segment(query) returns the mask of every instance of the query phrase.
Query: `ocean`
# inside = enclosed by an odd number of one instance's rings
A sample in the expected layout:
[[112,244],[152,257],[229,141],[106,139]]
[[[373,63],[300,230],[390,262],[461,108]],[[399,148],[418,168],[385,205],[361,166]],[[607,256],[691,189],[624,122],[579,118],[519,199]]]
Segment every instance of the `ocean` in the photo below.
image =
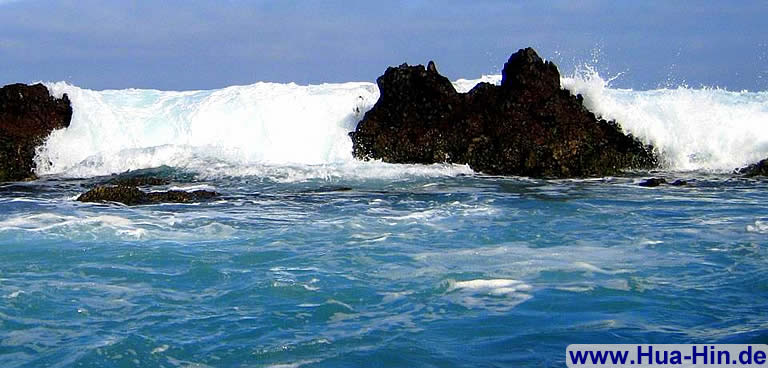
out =
[[[0,367],[563,367],[568,344],[621,343],[768,343],[768,180],[734,177],[732,170],[768,157],[768,92],[729,91],[715,88],[678,87],[644,91],[614,88],[597,74],[588,70],[562,79],[563,86],[584,96],[584,103],[599,115],[619,121],[624,130],[657,147],[664,166],[655,172],[629,172],[620,177],[551,180],[481,175],[462,165],[400,165],[353,160],[348,133],[379,98],[375,83],[354,83],[311,85],[264,83],[204,91],[111,90],[93,91],[61,82],[45,84],[56,97],[68,93],[75,111],[70,128],[53,133],[37,153],[38,181],[0,185]],[[75,198],[111,174],[141,169],[174,182],[154,189],[215,190],[222,196],[202,203],[132,206],[76,202]],[[686,180],[689,185],[648,188],[637,185],[648,177]],[[457,90],[466,91],[480,80],[457,80]],[[481,81],[499,82],[500,76],[484,76]]]

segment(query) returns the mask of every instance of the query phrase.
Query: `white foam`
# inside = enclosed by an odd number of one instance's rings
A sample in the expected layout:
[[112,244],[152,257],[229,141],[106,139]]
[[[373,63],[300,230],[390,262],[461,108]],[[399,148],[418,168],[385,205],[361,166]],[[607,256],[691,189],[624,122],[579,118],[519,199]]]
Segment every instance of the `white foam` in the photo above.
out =
[[163,345],[161,345],[155,348],[151,351],[151,354],[159,354],[164,352],[168,350],[169,349],[169,345],[165,344]]
[[97,91],[87,90],[61,82],[46,84],[56,97],[67,93],[72,101],[74,113],[70,127],[53,133],[39,152],[36,160],[38,174],[62,173],[77,176],[103,175],[121,171],[166,165],[179,167],[227,163],[243,167],[250,164],[299,165],[324,164],[351,161],[351,141],[348,136],[362,116],[378,98],[377,87],[370,83],[353,83],[301,86],[294,84],[260,83],[208,91],[171,92],[138,89]]
[[533,288],[530,285],[526,284],[521,281],[509,279],[475,279],[477,280],[460,281],[454,282],[449,288],[449,290],[463,289],[468,290],[473,290],[482,293],[487,293],[491,295],[505,295],[525,291],[529,291]]
[[405,178],[422,177],[433,177],[467,175],[475,173],[466,165],[450,165],[444,164],[422,165],[405,165],[384,163],[377,161],[366,162],[358,161],[349,161],[351,162],[316,165],[272,165],[254,164],[238,165],[232,164],[210,165],[206,166],[190,165],[182,166],[192,169],[204,178],[215,178],[223,176],[253,176],[270,179],[279,182],[293,182],[314,179],[334,180],[343,178],[348,179],[376,179],[397,180]]
[[321,360],[317,359],[315,360],[303,360],[292,363],[282,363],[270,365],[269,364],[268,368],[299,368],[306,365],[313,364],[320,362]]
[[510,279],[474,279],[476,280],[459,281],[449,280],[448,295],[447,293],[446,298],[454,303],[458,304],[470,309],[480,308],[498,312],[505,312],[526,301],[533,297],[527,292],[532,290],[532,286],[521,281]]
[[759,220],[755,220],[754,224],[747,225],[746,227],[746,231],[748,232],[766,234],[764,233],[768,233],[768,222]]
[[137,227],[133,220],[117,216],[109,215],[80,216],[62,215],[47,213],[41,213],[39,214],[23,215],[9,218],[0,222],[0,231],[8,231],[17,230],[33,232],[56,234],[67,234],[76,233],[81,230],[90,229],[106,229],[121,237],[126,237],[132,239],[141,239],[147,235],[147,230]]
[[[360,163],[351,157],[352,144],[348,134],[379,98],[376,84],[362,82],[303,86],[294,84],[262,83],[205,91],[164,91],[135,89],[95,91],[57,82],[46,84],[55,96],[69,94],[75,114],[69,128],[54,132],[38,150],[36,161],[38,174],[56,174],[72,177],[90,177],[165,165],[194,171],[208,177],[233,176],[263,176],[285,181],[338,177],[391,178],[416,175],[435,176],[471,173],[468,167],[407,165],[387,165],[375,162]],[[586,68],[560,80],[565,88],[584,96],[586,106],[603,117],[618,120],[624,130],[655,146],[661,154],[667,168],[674,170],[730,171],[768,156],[768,92],[732,92],[713,88],[695,89],[687,87],[641,91],[610,88],[610,82],[591,69]],[[485,75],[475,80],[459,79],[453,83],[458,92],[466,92],[480,82],[499,84],[501,75]]]
[[382,302],[386,304],[401,300],[414,293],[411,289],[407,291],[391,292],[383,292],[379,294],[383,295]]
[[[171,214],[167,216],[154,216],[147,218],[132,218],[101,214],[100,204],[82,204],[83,211],[72,215],[64,215],[45,213],[19,215],[0,221],[0,232],[18,232],[35,233],[48,237],[61,237],[69,239],[103,239],[113,237],[124,240],[170,239],[176,240],[205,239],[217,239],[234,237],[237,233],[237,229],[227,224],[209,219],[198,212],[190,211],[183,214]],[[177,231],[181,229],[194,229],[194,231]]]
[[696,89],[685,86],[644,91],[609,88],[611,80],[605,80],[593,69],[586,67],[561,80],[563,87],[568,89],[574,94],[582,94],[586,107],[607,119],[616,119],[624,130],[655,146],[668,169],[684,171],[695,170],[718,172],[727,172],[768,157],[768,92],[733,92],[716,88],[706,88]]
[[[376,85],[371,83],[350,83],[301,86],[295,84],[261,83],[245,86],[234,86],[216,90],[179,92],[135,89],[94,91],[58,82],[46,84],[52,94],[59,97],[66,93],[72,101],[74,113],[70,128],[53,132],[38,152],[35,160],[38,174],[57,174],[67,177],[90,177],[165,165],[192,170],[208,177],[231,176],[264,176],[286,181],[334,177],[380,177],[453,175],[473,172],[465,166],[437,165],[410,165],[406,166],[356,162],[351,155],[352,144],[348,134],[380,96]],[[460,89],[480,81],[457,81]]]
[[4,298],[9,299],[17,298],[19,295],[24,294],[24,291],[20,290],[17,290],[5,296]]
[[216,191],[216,187],[208,184],[189,184],[185,185],[175,185],[168,188],[168,190],[173,190],[190,192],[199,190]]
[[623,269],[611,270],[607,270],[596,266],[587,262],[577,261],[578,262],[573,262],[573,266],[577,268],[590,272],[602,274],[613,275],[626,273],[630,271]]
[[478,84],[482,82],[487,83],[499,85],[501,81],[501,75],[484,75],[478,79],[459,79],[453,82],[453,84],[456,90],[461,93],[466,93]]

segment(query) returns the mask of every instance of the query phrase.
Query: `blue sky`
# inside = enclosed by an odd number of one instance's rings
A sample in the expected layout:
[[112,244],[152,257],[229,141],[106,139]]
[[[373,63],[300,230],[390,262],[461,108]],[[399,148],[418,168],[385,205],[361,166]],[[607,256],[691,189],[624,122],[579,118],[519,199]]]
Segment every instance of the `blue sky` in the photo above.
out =
[[554,60],[565,74],[574,71],[574,66],[597,59],[595,66],[605,76],[623,73],[613,84],[618,87],[644,89],[685,84],[692,86],[718,86],[734,90],[768,90],[768,1],[681,1],[659,0],[629,1],[552,1],[450,0],[370,1],[308,0],[243,1],[235,0],[204,1],[0,0],[0,83],[64,80],[91,89],[119,88],[206,89],[265,81],[308,83],[355,81],[374,81],[389,65],[425,63],[434,58],[441,72],[452,79],[497,73],[510,54],[523,46],[534,46],[544,58]]

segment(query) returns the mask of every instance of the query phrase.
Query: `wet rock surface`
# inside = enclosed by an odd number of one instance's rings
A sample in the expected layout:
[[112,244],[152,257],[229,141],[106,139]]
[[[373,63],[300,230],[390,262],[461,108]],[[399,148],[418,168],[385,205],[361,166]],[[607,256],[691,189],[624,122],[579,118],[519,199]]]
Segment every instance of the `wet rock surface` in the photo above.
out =
[[20,84],[12,84],[0,88],[0,182],[30,180],[36,178],[33,172],[34,164],[35,150],[53,130],[69,127],[72,115],[72,108],[66,93],[62,98],[58,99],[51,96],[47,88],[41,84],[30,85]]
[[756,163],[743,168],[737,169],[735,173],[742,176],[749,177],[768,176],[768,159],[764,159]]
[[79,196],[77,200],[83,202],[116,202],[128,205],[156,204],[161,203],[186,203],[199,202],[209,200],[219,196],[219,194],[213,191],[199,190],[189,192],[176,190],[153,192],[145,192],[139,189],[135,186],[119,185],[102,185],[94,188]]
[[657,187],[661,185],[680,186],[684,186],[689,185],[687,181],[679,179],[672,182],[668,182],[665,178],[650,178],[642,181],[637,185],[644,187]]
[[165,178],[146,176],[137,176],[135,177],[118,177],[108,180],[107,183],[108,184],[120,186],[133,186],[137,187],[142,186],[151,186],[166,185],[171,183],[170,179]]
[[376,80],[382,96],[350,135],[353,142],[353,156],[363,160],[377,159],[393,163],[448,163],[469,164],[473,170],[495,175],[513,175],[546,178],[587,177],[615,175],[626,169],[649,169],[657,166],[657,160],[651,148],[631,136],[625,135],[616,123],[599,119],[585,108],[580,97],[560,88],[560,76],[556,66],[541,59],[532,48],[526,48],[514,53],[505,65],[500,86],[481,82],[467,93],[458,93],[448,79],[438,73],[436,66],[430,62],[429,67],[404,65],[389,68]]

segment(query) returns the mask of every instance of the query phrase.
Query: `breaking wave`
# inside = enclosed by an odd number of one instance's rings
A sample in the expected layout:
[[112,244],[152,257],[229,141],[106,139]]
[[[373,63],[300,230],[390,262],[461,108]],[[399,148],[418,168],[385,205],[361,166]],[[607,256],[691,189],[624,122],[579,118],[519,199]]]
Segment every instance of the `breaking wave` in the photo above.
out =
[[[182,92],[134,89],[94,91],[59,82],[45,84],[54,96],[67,93],[72,101],[74,113],[70,127],[53,133],[39,149],[36,160],[38,174],[56,174],[69,177],[89,177],[165,165],[189,170],[211,176],[274,175],[300,179],[338,175],[393,177],[400,175],[453,175],[472,172],[465,166],[443,165],[423,166],[357,162],[351,157],[352,144],[348,134],[379,97],[377,86],[370,82],[311,85],[263,83],[212,90]],[[668,170],[726,172],[768,156],[768,92],[735,92],[713,88],[696,89],[687,87],[641,91],[611,88],[610,83],[588,67],[562,80],[563,87],[582,95],[587,107],[604,118],[617,120],[626,131],[655,146]],[[473,80],[461,79],[453,82],[459,91],[467,91],[479,81],[499,83],[501,76],[492,75]]]

